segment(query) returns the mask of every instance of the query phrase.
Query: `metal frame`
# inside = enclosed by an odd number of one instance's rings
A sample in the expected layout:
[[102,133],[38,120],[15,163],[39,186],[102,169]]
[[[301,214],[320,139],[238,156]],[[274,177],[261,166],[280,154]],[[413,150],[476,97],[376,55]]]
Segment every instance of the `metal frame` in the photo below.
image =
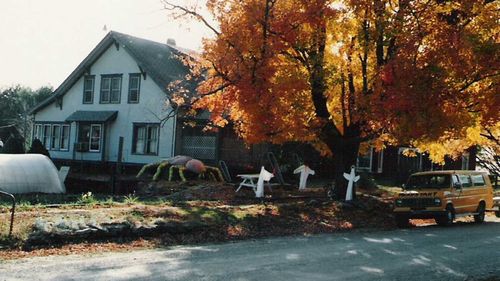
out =
[[16,202],[14,195],[6,192],[0,191],[0,195],[2,195],[11,198],[12,202],[11,217],[10,227],[9,232],[9,238],[11,237],[13,229],[14,218]]

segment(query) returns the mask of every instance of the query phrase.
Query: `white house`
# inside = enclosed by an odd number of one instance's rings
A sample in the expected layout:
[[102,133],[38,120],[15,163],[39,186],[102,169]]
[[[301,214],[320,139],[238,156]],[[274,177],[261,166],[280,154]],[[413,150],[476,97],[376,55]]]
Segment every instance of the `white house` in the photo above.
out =
[[[33,131],[33,138],[38,138],[50,152],[52,158],[56,160],[70,160],[100,162],[117,162],[119,153],[119,138],[123,137],[122,162],[137,164],[150,163],[182,152],[208,159],[216,157],[216,137],[212,135],[186,134],[182,139],[175,135],[179,130],[177,116],[161,122],[166,113],[171,109],[167,104],[168,86],[173,80],[181,79],[187,73],[187,69],[180,59],[184,54],[171,44],[159,43],[111,31],[105,37],[55,91],[53,95],[31,110],[34,122]],[[198,143],[203,143],[203,147],[199,148]]]

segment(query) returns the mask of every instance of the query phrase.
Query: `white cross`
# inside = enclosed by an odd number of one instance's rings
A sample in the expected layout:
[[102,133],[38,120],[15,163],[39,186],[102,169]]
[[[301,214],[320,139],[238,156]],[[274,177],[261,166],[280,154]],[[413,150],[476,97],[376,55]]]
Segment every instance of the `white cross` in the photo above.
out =
[[353,186],[354,182],[357,182],[360,178],[359,174],[357,177],[355,174],[355,165],[351,166],[351,170],[350,174],[344,173],[343,175],[345,179],[349,181],[346,196],[346,201],[351,201],[353,198]]

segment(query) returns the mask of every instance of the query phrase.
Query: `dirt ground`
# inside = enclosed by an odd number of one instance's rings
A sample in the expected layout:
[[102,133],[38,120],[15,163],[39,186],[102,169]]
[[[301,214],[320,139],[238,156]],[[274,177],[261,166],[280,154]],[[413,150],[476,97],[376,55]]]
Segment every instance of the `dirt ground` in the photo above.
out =
[[[292,187],[274,187],[272,191],[266,190],[266,199],[256,199],[252,190],[246,188],[235,194],[235,186],[215,183],[210,184],[199,182],[174,183],[170,182],[143,182],[136,201],[125,203],[50,206],[36,205],[16,213],[14,230],[12,238],[5,237],[8,230],[8,211],[4,208],[0,213],[0,259],[12,259],[24,257],[112,251],[124,251],[142,248],[149,248],[183,244],[194,244],[212,242],[218,242],[274,236],[293,235],[303,235],[344,231],[361,231],[373,229],[395,229],[392,215],[391,194],[382,190],[359,190],[357,204],[348,204],[327,199],[322,188],[309,189],[301,192]],[[133,230],[150,229],[150,225],[165,224],[173,224],[181,226],[195,224],[199,227],[180,230],[136,231],[120,232],[113,236],[101,236],[97,235],[54,240],[49,236],[44,243],[34,242],[33,236],[38,233],[35,226],[41,221],[49,222],[56,225],[69,223],[95,225],[123,224]],[[413,225],[434,224],[434,220],[414,220]]]

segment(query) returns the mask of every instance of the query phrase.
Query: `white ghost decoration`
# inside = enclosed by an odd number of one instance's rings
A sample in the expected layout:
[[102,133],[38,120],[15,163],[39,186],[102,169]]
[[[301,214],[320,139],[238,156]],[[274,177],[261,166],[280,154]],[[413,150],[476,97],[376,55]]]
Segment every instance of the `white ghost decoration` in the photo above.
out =
[[260,198],[264,196],[264,181],[269,182],[274,175],[266,170],[265,169],[262,165],[258,180],[257,184],[256,195],[257,198]]
[[315,175],[315,171],[311,169],[306,165],[303,165],[294,170],[294,174],[296,174],[300,173],[300,177],[299,190],[304,190],[306,187],[307,179],[309,175]]

